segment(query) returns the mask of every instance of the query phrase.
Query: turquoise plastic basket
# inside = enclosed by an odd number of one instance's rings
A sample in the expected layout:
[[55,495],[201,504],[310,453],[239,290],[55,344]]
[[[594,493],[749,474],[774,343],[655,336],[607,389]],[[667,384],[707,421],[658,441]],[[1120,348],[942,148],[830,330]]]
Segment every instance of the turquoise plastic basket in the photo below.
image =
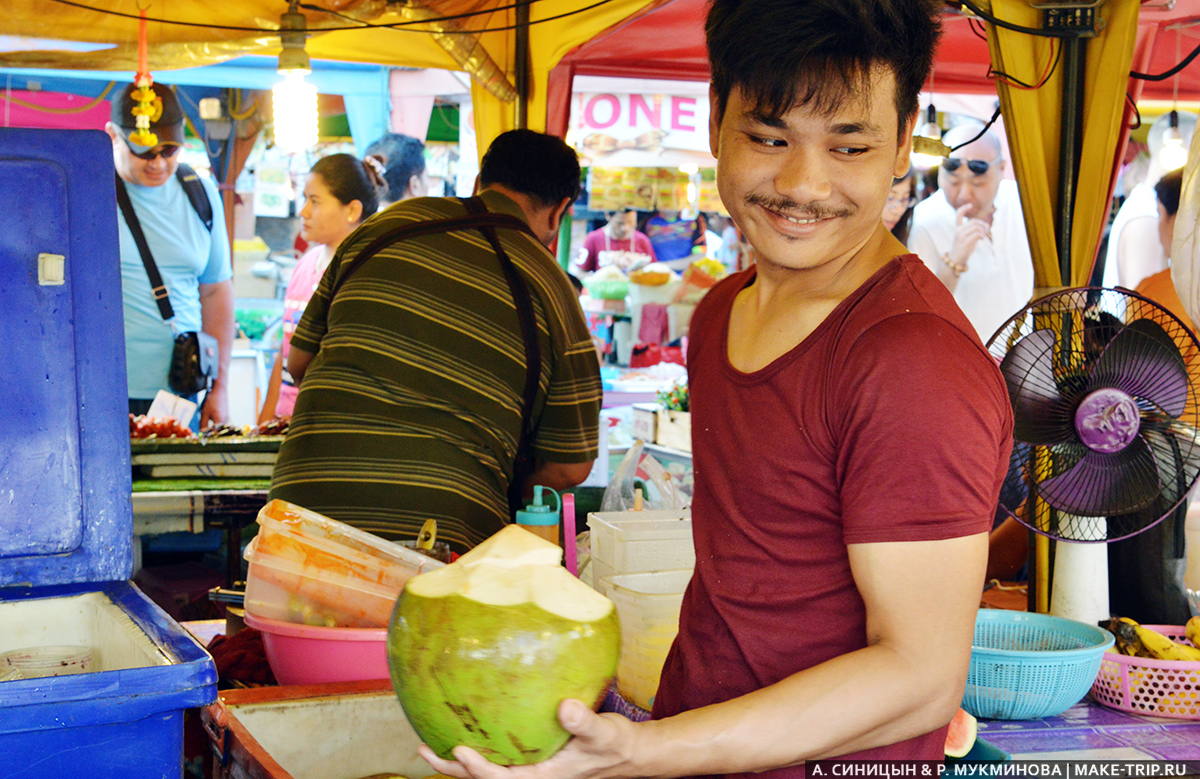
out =
[[1059,714],[1082,699],[1087,693],[1097,676],[1104,653],[1114,642],[1113,635],[1100,627],[1048,615],[997,609],[981,609],[977,615],[968,678],[962,706],[975,717],[995,719],[1034,719]]

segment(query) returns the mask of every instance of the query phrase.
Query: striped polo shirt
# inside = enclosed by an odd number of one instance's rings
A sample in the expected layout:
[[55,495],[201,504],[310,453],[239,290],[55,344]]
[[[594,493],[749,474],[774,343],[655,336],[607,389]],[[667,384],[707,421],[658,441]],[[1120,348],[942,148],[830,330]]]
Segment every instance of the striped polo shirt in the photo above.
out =
[[[292,337],[292,347],[315,353],[301,384],[293,418],[275,466],[271,494],[388,538],[413,539],[426,519],[438,519],[438,537],[461,549],[473,546],[501,528],[508,518],[507,492],[522,426],[525,352],[516,306],[497,255],[478,228],[425,235],[393,243],[345,276],[346,265],[377,237],[405,224],[463,216],[466,208],[454,198],[419,198],[400,202],[372,217],[342,242]],[[534,451],[537,458],[569,464],[595,459],[601,392],[598,361],[574,289],[547,249],[522,230],[498,228],[500,242],[528,286],[535,314],[542,361],[534,409]],[[488,210],[524,218],[518,204],[496,191],[484,191],[481,196]]]

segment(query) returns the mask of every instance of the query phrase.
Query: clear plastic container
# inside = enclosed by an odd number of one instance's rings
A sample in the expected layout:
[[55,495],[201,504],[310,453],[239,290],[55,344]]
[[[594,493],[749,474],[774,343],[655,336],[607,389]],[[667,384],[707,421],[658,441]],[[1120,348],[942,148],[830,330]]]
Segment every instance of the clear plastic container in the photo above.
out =
[[694,568],[695,557],[690,516],[688,510],[655,510],[591,513],[588,518],[592,580],[603,593],[601,583],[606,577],[634,573]]
[[274,499],[259,512],[260,531],[246,552],[249,568],[245,603],[248,612],[270,619],[325,627],[386,627],[395,601],[409,578],[445,564],[428,556],[289,503]]
[[8,651],[0,655],[0,681],[72,675],[99,670],[94,664],[94,650],[89,646],[63,645],[65,646],[37,646]]
[[621,630],[621,649],[617,672],[617,688],[619,693],[637,706],[647,710],[651,709],[665,659],[677,633],[682,597],[692,574],[691,569],[619,575],[600,580],[604,590],[616,606]]

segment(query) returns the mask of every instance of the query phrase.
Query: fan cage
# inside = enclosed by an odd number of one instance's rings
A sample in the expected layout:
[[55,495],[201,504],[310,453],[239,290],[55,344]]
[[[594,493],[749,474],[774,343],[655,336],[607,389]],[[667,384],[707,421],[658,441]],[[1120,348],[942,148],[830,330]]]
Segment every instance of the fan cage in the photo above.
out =
[[[1168,517],[1185,499],[1200,472],[1200,341],[1180,319],[1159,304],[1131,291],[1091,287],[1062,290],[1035,300],[1004,323],[988,341],[989,352],[1002,363],[1017,418],[1013,449],[1000,502],[1002,509],[1031,530],[1051,538],[1088,543],[1110,542],[1138,534]],[[1091,390],[1116,384],[1138,387],[1132,395],[1139,416],[1138,437],[1151,456],[1134,457],[1127,452],[1110,455],[1091,453],[1075,431],[1075,412]],[[1072,511],[1052,506],[1045,496],[1047,483],[1087,457],[1090,466],[1071,488],[1091,512]],[[1032,434],[1028,418],[1017,398],[1043,398]],[[1171,396],[1174,411],[1181,401],[1182,413],[1169,413],[1161,403],[1163,392]],[[1059,440],[1021,440],[1047,437],[1049,428],[1063,431]],[[1184,378],[1182,382],[1173,352],[1177,352]]]

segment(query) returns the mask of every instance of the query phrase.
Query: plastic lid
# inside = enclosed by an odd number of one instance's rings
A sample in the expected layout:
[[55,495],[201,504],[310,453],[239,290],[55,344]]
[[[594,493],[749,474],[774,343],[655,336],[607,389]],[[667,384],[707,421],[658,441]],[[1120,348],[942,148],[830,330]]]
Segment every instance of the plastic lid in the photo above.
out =
[[[121,297],[115,190],[96,184],[114,180],[109,138],[95,131],[0,128],[0,192],[22,206],[0,210],[0,231],[7,239],[0,261],[4,282],[0,286],[0,303],[5,309],[5,342],[20,345],[4,352],[4,381],[0,383],[0,438],[6,445],[0,460],[0,599],[5,585],[32,586],[119,581],[131,576],[133,542],[126,388],[121,362],[114,371],[115,346],[123,343]],[[35,269],[39,255],[66,256],[64,283],[40,283]]]

